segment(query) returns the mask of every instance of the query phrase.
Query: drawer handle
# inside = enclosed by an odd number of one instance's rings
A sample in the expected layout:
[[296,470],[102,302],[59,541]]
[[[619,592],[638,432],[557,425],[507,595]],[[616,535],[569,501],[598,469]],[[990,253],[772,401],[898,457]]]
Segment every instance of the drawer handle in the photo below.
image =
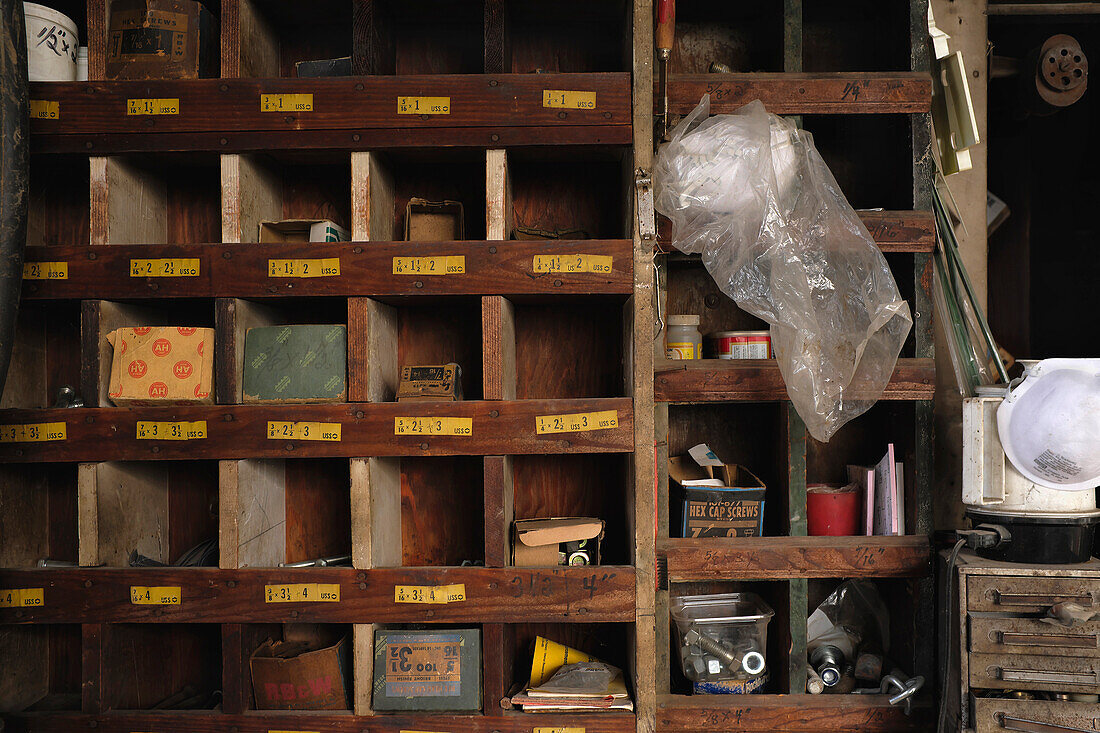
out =
[[1061,733],[1065,732],[1076,733],[1094,733],[1086,729],[1044,722],[1015,718],[999,713],[997,716],[1001,729],[1026,733]]
[[1100,682],[1097,678],[1097,674],[1093,672],[1068,672],[1022,669],[1001,668],[999,678],[1004,681],[1015,682],[1045,683],[1079,685],[1096,685]]
[[992,595],[996,604],[1004,606],[1052,606],[1059,603],[1072,602],[1087,607],[1093,607],[1093,597],[1090,593],[1068,594],[1043,594],[1023,593],[1019,594],[1005,593],[993,589]]
[[1063,634],[1037,634],[1014,632],[1000,632],[1000,642],[1005,645],[1036,646],[1054,646],[1089,649],[1094,649],[1100,647],[1100,638],[1097,634],[1085,635]]

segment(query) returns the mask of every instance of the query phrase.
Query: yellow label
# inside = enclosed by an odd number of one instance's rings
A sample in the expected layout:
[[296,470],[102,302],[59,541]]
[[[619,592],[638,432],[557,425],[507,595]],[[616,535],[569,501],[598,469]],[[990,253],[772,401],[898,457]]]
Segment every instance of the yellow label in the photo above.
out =
[[548,108],[581,109],[595,110],[597,106],[596,101],[596,92],[557,90],[544,90],[543,99],[543,107]]
[[278,277],[308,278],[337,276],[341,274],[339,258],[326,258],[322,259],[268,259],[268,276],[273,278]]
[[392,263],[392,274],[399,275],[440,275],[465,274],[465,255],[452,255],[450,256],[416,257],[394,257]]
[[206,420],[201,421],[167,422],[137,421],[136,438],[140,440],[173,440],[177,441],[199,439],[205,439],[207,435],[207,425]]
[[326,584],[310,583],[308,584],[274,585],[265,585],[265,603],[302,602],[340,602],[340,584]]
[[418,731],[401,729],[398,733],[438,733],[440,732],[428,731]]
[[61,280],[68,279],[68,263],[63,261],[55,261],[51,262],[25,262],[23,268],[23,273],[22,278],[25,280]]
[[59,119],[60,115],[60,105],[58,101],[36,100],[29,100],[29,107],[30,117],[33,119]]
[[450,115],[450,97],[403,97],[397,97],[397,108],[398,114]]
[[465,601],[466,596],[464,583],[440,586],[416,586],[396,585],[394,593],[395,603],[430,604],[444,604]]
[[615,428],[618,427],[617,411],[613,410],[594,412],[544,416],[536,416],[536,434],[544,434],[574,432],[582,432]]
[[13,443],[59,441],[67,439],[65,422],[44,423],[15,425],[0,425],[0,443]]
[[268,733],[321,733],[318,731],[299,731],[277,730],[269,730]]
[[448,417],[396,417],[395,422],[395,435],[433,435],[466,436],[472,435],[472,418]]
[[571,727],[537,727],[533,729],[533,733],[585,733],[585,728]]
[[695,346],[694,342],[668,342],[666,345],[666,358],[673,360],[692,360],[696,359]]
[[24,588],[22,589],[0,589],[0,608],[36,607],[40,607],[44,605],[44,588]]
[[288,111],[309,112],[313,111],[313,94],[298,93],[294,94],[260,94],[260,112],[279,112]]
[[127,99],[127,116],[142,115],[175,115],[179,114],[180,107],[179,98],[139,98],[137,99]]
[[160,259],[130,259],[130,277],[198,277],[200,268],[200,260],[196,258],[164,258]]
[[533,259],[533,273],[595,273],[606,274],[611,272],[613,258],[609,256],[581,254],[570,254],[566,255],[535,255]]
[[338,442],[342,440],[341,433],[342,423],[310,422],[288,422],[268,421],[267,439],[278,440],[298,440],[332,442]]
[[130,602],[134,605],[181,605],[181,587],[158,587],[130,586]]

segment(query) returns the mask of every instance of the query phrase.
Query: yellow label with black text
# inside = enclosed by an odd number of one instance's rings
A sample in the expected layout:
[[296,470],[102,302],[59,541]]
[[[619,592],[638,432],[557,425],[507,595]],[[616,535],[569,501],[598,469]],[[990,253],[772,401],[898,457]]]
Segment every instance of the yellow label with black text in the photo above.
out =
[[416,586],[396,585],[394,595],[396,603],[431,604],[443,604],[466,601],[465,584],[452,584],[441,586]]
[[341,442],[341,437],[342,423],[320,422],[292,422],[270,421],[267,424],[267,438],[274,440],[298,440],[332,442]]
[[205,439],[207,435],[207,425],[206,420],[200,421],[166,422],[144,421],[138,421],[136,439],[141,440],[176,440],[174,441]]
[[325,258],[321,259],[268,259],[268,277],[313,278],[320,277],[339,276],[341,272],[339,258]]
[[544,108],[579,109],[595,110],[597,106],[595,92],[559,90],[544,90],[543,103]]
[[395,417],[395,435],[431,435],[468,436],[472,435],[472,418],[452,417]]
[[445,115],[450,114],[450,97],[398,96],[397,101],[397,108],[398,114],[408,114]]
[[178,115],[180,110],[180,103],[178,98],[138,98],[127,100],[127,116],[142,115]]
[[442,275],[465,274],[465,255],[451,255],[449,256],[412,257],[394,257],[392,261],[392,274],[399,275]]
[[51,422],[49,423],[0,425],[0,443],[13,443],[59,441],[67,439],[66,422]]
[[21,589],[0,589],[0,608],[39,607],[44,605],[44,588],[23,588]]
[[39,100],[29,100],[29,110],[30,118],[35,119],[59,119],[60,115],[60,106],[59,101]]
[[22,279],[27,280],[63,280],[68,279],[68,263],[63,261],[53,261],[49,262],[25,262],[23,266],[23,272]]
[[198,277],[200,269],[200,260],[196,258],[162,258],[158,259],[130,259],[130,277]]
[[535,255],[533,259],[533,273],[595,273],[606,274],[612,271],[613,257],[604,255],[574,254],[567,254],[563,255]]
[[617,410],[609,410],[597,412],[542,416],[536,416],[536,434],[546,434],[572,432],[582,432],[615,428],[618,427]]
[[306,112],[313,111],[313,95],[309,93],[295,93],[291,94],[260,94],[260,112],[285,112],[289,111]]
[[132,605],[180,605],[182,596],[181,587],[158,587],[130,586],[130,601]]
[[585,733],[585,728],[581,727],[535,727],[532,733]]
[[340,602],[340,584],[327,584],[309,583],[307,584],[273,585],[265,585],[265,603],[302,602]]

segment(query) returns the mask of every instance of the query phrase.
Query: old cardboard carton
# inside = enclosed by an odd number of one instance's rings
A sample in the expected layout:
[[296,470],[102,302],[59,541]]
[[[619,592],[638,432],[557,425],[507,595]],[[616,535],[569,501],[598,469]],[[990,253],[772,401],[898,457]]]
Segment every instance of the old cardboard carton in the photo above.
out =
[[260,710],[345,710],[350,708],[348,699],[350,662],[345,639],[332,646],[320,649],[310,649],[308,644],[289,642],[274,642],[269,639],[255,651],[250,659],[250,664],[256,708]]
[[[552,518],[516,520],[513,525],[512,550],[513,565],[517,567],[542,567],[574,564],[579,565],[600,564],[600,546],[604,533],[605,522],[597,518]],[[583,556],[587,556],[587,562],[578,561]]]
[[747,469],[736,464],[725,464],[704,445],[693,447],[689,455],[669,458],[669,477],[678,489],[681,501],[675,504],[679,515],[673,526],[679,528],[679,536],[696,538],[717,537],[742,537],[761,536],[763,531],[763,513],[766,488],[763,482]]
[[431,201],[415,197],[410,199],[406,208],[405,241],[448,241],[464,239],[464,221],[463,206],[460,202],[447,200],[441,201]]
[[258,238],[259,243],[278,243],[335,242],[350,241],[350,232],[346,229],[327,219],[289,219],[277,221],[263,221],[259,223]]
[[212,390],[214,363],[214,329],[166,326],[122,328],[109,333],[106,338],[113,348],[108,397],[116,406],[138,405],[213,404]]
[[445,365],[423,366],[403,366],[396,398],[398,402],[457,401],[462,400],[461,367],[453,362]]
[[347,399],[347,327],[339,324],[309,325],[291,325],[249,328],[245,335],[243,383],[243,398],[245,403],[282,403],[286,402],[309,403],[342,402]]
[[481,647],[480,628],[425,630],[379,630],[375,631],[373,695],[372,708],[384,711],[478,711],[481,707]]
[[110,10],[107,47],[106,78],[110,80],[188,79],[217,77],[219,38],[217,19],[200,3],[189,0],[114,0],[108,4]]

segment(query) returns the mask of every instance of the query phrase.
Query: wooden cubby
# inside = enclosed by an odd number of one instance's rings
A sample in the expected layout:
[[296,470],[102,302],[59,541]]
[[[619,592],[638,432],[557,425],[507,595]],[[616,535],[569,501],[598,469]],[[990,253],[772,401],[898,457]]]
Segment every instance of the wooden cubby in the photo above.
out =
[[[222,24],[237,23],[240,41],[239,57],[231,52],[237,49],[225,46],[222,53],[222,77],[297,78],[296,62],[348,57],[352,55],[353,34],[352,30],[353,4],[350,0],[323,0],[312,5],[309,13],[304,14],[292,5],[274,0],[234,0],[223,4]],[[236,17],[231,12],[235,5]]]
[[773,1],[747,4],[711,2],[707,0],[679,0],[676,9],[676,40],[670,60],[669,74],[708,74],[712,63],[726,64],[734,72],[778,72],[784,70],[783,61],[784,19],[783,2]]
[[105,624],[95,628],[84,627],[84,646],[95,645],[99,654],[102,673],[99,690],[95,690],[104,711],[147,710],[212,710],[219,702],[218,692],[221,682],[222,644],[220,627],[215,624]]
[[505,57],[504,71],[514,73],[573,73],[631,71],[632,43],[629,3],[619,0],[596,3],[573,0],[551,3],[530,3],[523,0],[504,0],[503,5]]

